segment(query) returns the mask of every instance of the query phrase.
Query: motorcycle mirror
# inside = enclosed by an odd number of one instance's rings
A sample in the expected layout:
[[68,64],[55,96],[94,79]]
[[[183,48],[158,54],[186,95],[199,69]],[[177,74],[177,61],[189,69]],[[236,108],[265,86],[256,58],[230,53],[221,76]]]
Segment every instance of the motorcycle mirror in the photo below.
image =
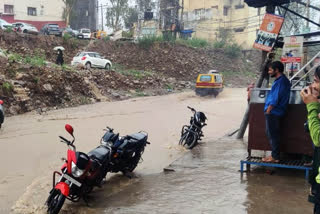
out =
[[73,136],[73,131],[74,131],[72,126],[68,124],[66,124],[65,127],[66,131],[72,136]]
[[3,104],[3,100],[0,100],[0,105],[2,105]]

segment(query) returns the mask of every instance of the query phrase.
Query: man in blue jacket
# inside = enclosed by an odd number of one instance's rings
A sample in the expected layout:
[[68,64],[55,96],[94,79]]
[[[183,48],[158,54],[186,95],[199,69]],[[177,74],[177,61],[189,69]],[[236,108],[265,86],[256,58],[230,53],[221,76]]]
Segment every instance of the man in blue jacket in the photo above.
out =
[[287,77],[283,74],[284,70],[284,65],[279,61],[275,61],[269,65],[269,69],[268,72],[270,76],[276,78],[272,85],[271,91],[269,93],[266,100],[264,110],[266,121],[266,133],[271,145],[272,151],[271,156],[261,159],[265,162],[271,162],[278,163],[280,159],[280,134],[281,130],[280,123],[283,116],[285,115],[289,101],[291,84]]

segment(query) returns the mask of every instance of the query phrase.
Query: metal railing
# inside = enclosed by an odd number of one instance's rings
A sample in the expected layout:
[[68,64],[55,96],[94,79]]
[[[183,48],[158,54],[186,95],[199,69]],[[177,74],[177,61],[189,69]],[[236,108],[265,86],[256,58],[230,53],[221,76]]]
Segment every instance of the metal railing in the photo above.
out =
[[[316,58],[320,56],[320,52],[319,52],[305,65],[295,74],[290,78],[290,82],[301,73],[304,72],[305,68],[311,64]],[[291,88],[293,88],[297,85],[308,75],[316,68],[320,65],[318,64],[319,63],[315,64],[312,68],[293,84]]]

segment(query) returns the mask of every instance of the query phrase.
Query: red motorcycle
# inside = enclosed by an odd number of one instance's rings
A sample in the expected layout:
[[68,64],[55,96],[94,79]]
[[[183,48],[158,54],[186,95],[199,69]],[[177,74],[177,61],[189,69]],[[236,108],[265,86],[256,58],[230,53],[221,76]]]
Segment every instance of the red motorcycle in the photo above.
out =
[[[87,203],[86,197],[88,193],[90,193],[95,186],[100,187],[103,179],[104,179],[107,173],[107,167],[110,160],[111,148],[104,146],[99,146],[87,154],[81,152],[77,152],[74,144],[75,138],[73,134],[73,127],[67,124],[65,127],[66,131],[74,138],[70,141],[59,135],[61,142],[66,143],[69,148],[67,152],[67,159],[61,159],[65,162],[61,168],[61,173],[56,170],[53,174],[53,187],[46,202],[47,208],[47,212],[51,214],[58,214],[64,203],[66,198],[73,202],[78,202],[82,197]],[[59,179],[56,183],[56,176],[59,175]]]

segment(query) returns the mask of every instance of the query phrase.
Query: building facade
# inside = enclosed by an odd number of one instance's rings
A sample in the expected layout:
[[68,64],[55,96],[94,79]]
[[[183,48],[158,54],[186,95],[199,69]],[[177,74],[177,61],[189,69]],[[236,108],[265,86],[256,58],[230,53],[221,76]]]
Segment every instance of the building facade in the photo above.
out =
[[40,30],[42,26],[48,23],[56,23],[61,27],[65,27],[65,22],[63,16],[64,8],[65,6],[62,0],[0,0],[0,18],[5,20],[10,23],[17,22],[23,22],[32,24]]
[[97,30],[97,21],[98,1],[96,0],[78,0],[75,5],[72,12],[70,22],[71,28],[75,29],[88,28],[92,30],[93,31]]
[[255,39],[257,31],[259,28],[265,12],[261,9],[251,8],[242,0],[180,0],[180,3],[183,7],[181,22],[185,30],[186,29],[194,29],[193,37],[201,38],[209,40],[214,40],[218,34],[220,28],[232,30],[235,41],[245,49],[251,49]]

